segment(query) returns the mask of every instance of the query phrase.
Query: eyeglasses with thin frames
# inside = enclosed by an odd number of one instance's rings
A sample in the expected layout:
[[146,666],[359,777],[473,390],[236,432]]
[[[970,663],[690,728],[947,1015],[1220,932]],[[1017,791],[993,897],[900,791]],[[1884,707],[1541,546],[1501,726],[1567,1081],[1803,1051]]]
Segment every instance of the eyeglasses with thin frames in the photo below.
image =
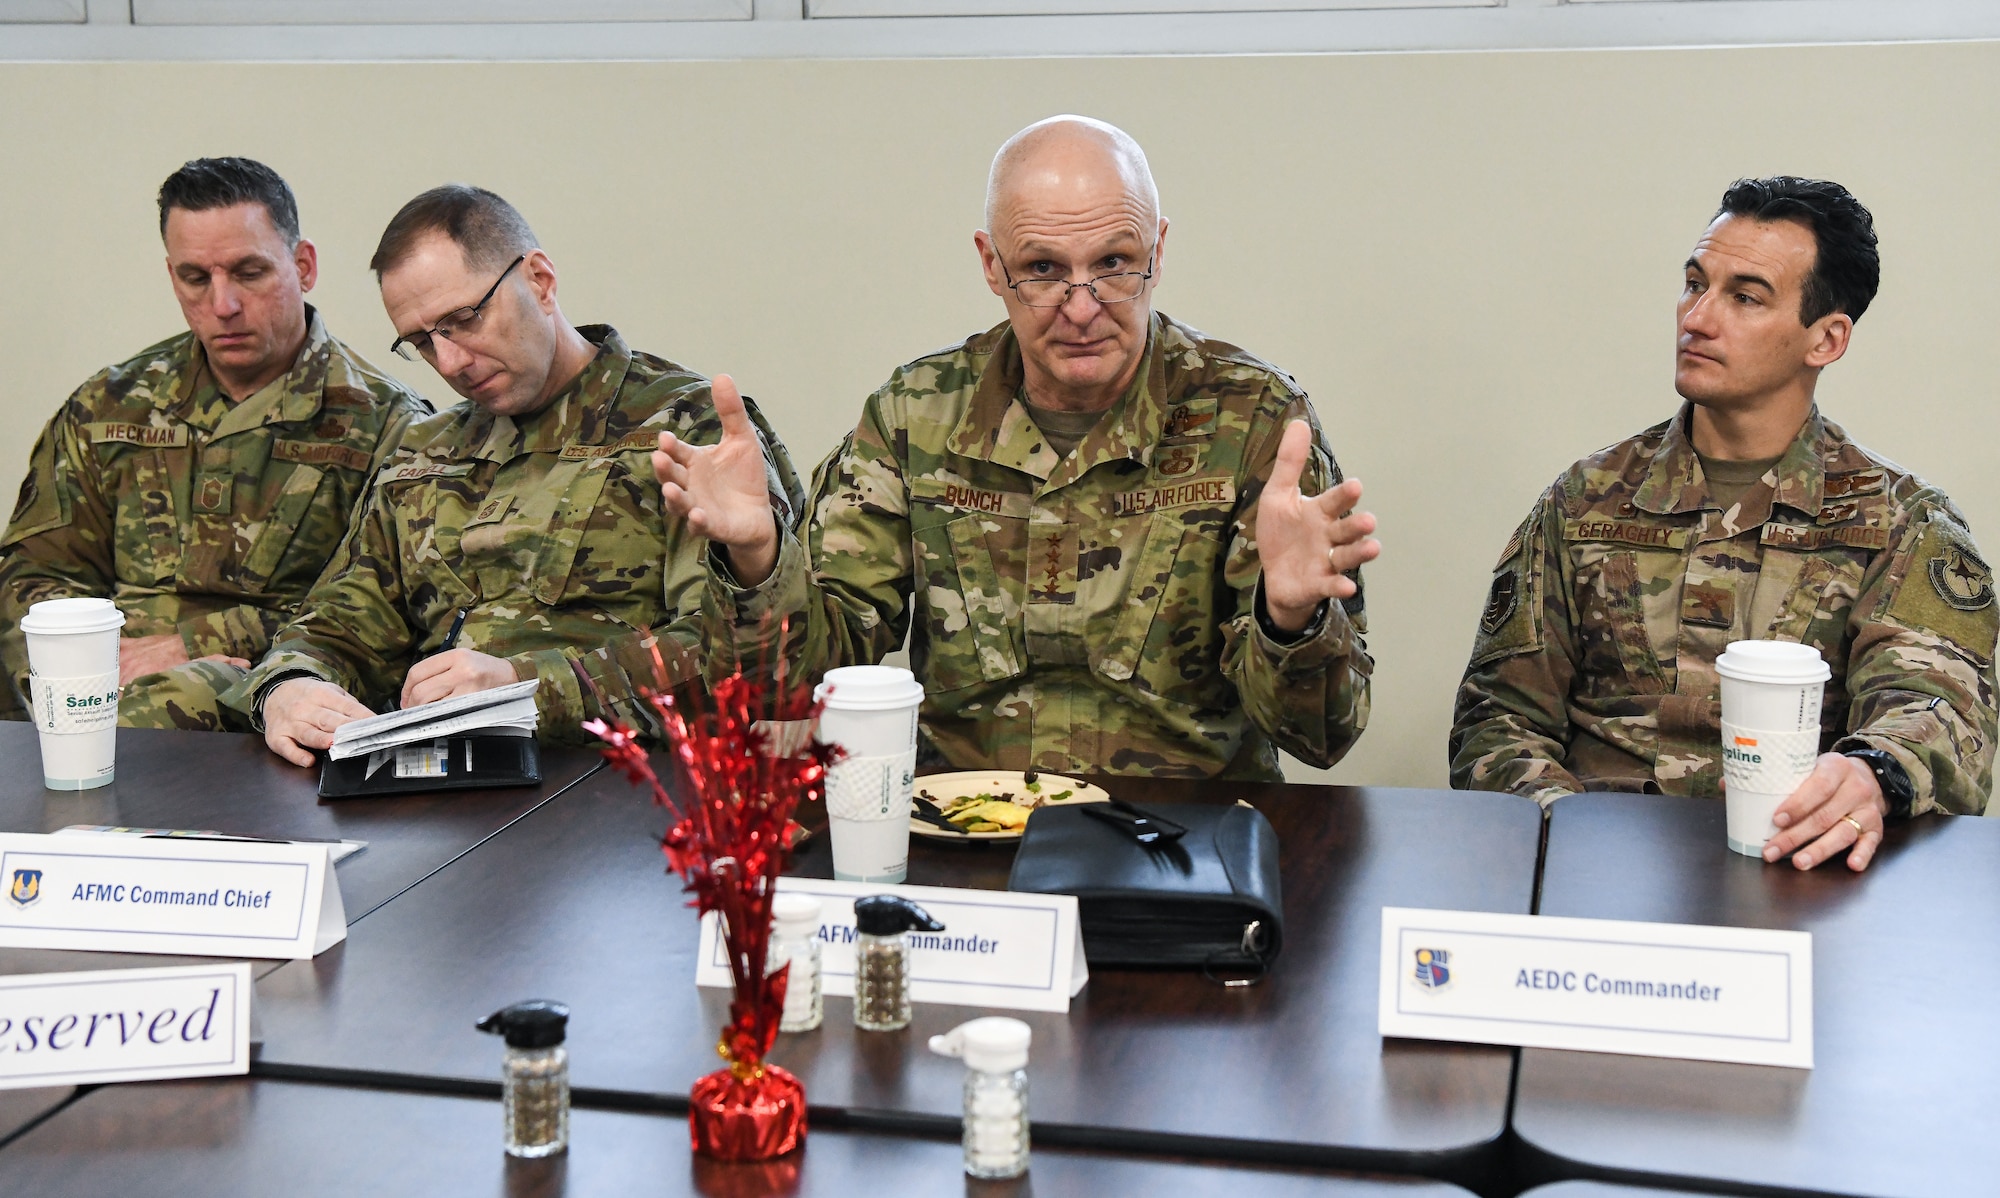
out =
[[1106,305],[1129,302],[1137,298],[1154,272],[1154,253],[1150,252],[1144,272],[1112,272],[1080,283],[1059,279],[1041,279],[1013,280],[1004,260],[1000,259],[1007,285],[1025,306],[1040,308],[1060,308],[1066,304],[1075,289],[1086,289],[1098,303]]
[[431,357],[434,349],[433,338],[438,337],[455,341],[461,336],[476,329],[480,322],[483,310],[497,292],[498,288],[508,275],[525,260],[525,254],[514,259],[477,303],[455,309],[445,314],[431,328],[400,336],[392,343],[391,351],[406,360],[414,361]]

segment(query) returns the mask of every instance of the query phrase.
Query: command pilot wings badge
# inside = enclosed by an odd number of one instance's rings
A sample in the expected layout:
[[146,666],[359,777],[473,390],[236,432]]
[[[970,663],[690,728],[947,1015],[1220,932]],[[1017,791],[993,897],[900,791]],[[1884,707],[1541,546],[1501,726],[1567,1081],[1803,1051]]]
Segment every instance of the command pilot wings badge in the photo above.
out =
[[37,869],[17,869],[13,872],[8,891],[8,898],[18,906],[26,908],[38,900],[40,896],[42,871]]

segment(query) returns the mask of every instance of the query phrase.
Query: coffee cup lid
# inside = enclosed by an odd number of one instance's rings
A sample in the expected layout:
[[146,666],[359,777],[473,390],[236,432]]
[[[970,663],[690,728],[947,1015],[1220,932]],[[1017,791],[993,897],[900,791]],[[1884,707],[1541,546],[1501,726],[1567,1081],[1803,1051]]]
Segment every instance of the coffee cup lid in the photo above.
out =
[[1793,685],[1821,683],[1830,679],[1831,670],[1816,648],[1801,643],[1767,640],[1732,641],[1716,662],[1717,673],[1733,681]]
[[858,665],[829,669],[814,693],[815,700],[823,700],[830,706],[848,710],[876,710],[902,708],[922,702],[924,691],[909,669],[877,665]]
[[97,633],[121,628],[127,620],[109,599],[81,597],[42,600],[32,605],[27,615],[22,618],[19,626],[23,632],[38,635],[64,635]]

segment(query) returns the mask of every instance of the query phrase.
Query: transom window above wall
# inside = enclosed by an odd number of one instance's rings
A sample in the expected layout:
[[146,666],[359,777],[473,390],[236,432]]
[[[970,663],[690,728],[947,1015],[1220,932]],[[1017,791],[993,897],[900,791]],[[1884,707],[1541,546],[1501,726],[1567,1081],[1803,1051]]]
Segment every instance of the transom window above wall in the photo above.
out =
[[2000,39],[2000,3],[1995,0],[0,0],[0,60],[331,60],[523,60],[1084,56],[1709,46]]

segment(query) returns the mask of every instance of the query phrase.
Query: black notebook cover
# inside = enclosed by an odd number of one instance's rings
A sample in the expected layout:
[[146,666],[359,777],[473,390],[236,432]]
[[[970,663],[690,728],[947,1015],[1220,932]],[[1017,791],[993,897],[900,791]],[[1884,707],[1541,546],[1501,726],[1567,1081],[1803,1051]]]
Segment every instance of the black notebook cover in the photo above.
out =
[[538,785],[541,781],[538,746],[534,736],[484,733],[423,740],[369,754],[324,762],[319,787],[320,798],[359,798],[461,789],[484,789]]

